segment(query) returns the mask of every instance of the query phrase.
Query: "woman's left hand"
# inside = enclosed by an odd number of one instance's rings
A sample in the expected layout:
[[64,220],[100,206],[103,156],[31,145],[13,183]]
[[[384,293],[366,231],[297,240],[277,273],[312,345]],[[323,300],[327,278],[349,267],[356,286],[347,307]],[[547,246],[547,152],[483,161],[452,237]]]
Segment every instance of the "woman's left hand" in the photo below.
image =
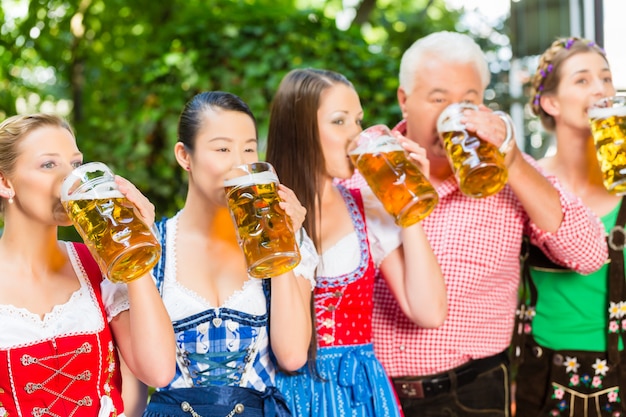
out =
[[429,178],[430,172],[430,163],[427,157],[426,150],[418,144],[404,136],[400,133],[394,130],[392,133],[396,139],[408,154],[411,159],[417,164],[419,169],[423,173],[426,178]]
[[153,224],[155,219],[155,206],[128,180],[118,175],[115,176],[115,181],[121,193],[135,206],[135,210],[143,220],[150,228]]
[[306,208],[302,206],[295,194],[292,190],[280,183],[278,191],[278,194],[282,201],[279,204],[280,206],[291,219],[294,231],[297,231],[302,226],[307,212]]

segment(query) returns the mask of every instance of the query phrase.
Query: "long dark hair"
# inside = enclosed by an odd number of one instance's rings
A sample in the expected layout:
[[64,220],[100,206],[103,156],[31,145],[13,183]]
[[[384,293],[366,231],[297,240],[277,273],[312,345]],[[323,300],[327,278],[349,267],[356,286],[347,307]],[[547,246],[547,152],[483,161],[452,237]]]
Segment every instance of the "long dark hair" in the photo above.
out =
[[320,104],[320,97],[323,91],[339,83],[352,87],[351,83],[341,74],[326,69],[294,69],[283,78],[271,105],[266,158],[275,168],[282,182],[288,187],[293,190],[308,214],[304,222],[305,229],[314,242],[318,252],[322,252],[320,235],[318,236],[316,220],[320,206],[322,179],[326,172],[326,166],[320,141],[317,114]]
[[[300,202],[308,210],[303,226],[313,241],[319,253],[323,252],[321,245],[321,238],[318,232],[316,218],[321,215],[321,202],[322,180],[326,172],[326,164],[321,147],[317,114],[320,104],[320,96],[327,89],[338,83],[353,86],[343,75],[332,71],[319,69],[294,69],[283,78],[271,104],[267,146],[266,160],[274,166],[282,183],[294,191]],[[310,306],[312,321],[312,337],[309,349],[309,368],[312,374],[319,377],[315,367],[315,360],[317,347],[316,328],[316,318],[314,310],[314,301],[312,297]]]

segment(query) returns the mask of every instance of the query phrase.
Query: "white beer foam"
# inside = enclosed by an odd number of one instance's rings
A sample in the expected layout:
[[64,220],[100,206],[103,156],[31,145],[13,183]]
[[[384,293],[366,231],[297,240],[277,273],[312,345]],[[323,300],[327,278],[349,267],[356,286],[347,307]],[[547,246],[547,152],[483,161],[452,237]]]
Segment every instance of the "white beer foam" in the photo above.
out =
[[236,186],[238,187],[256,184],[263,184],[278,183],[278,179],[277,175],[270,171],[267,171],[259,173],[253,173],[230,179],[224,181],[224,187],[232,187]]
[[597,107],[589,109],[588,114],[589,118],[594,119],[604,119],[613,116],[626,117],[626,106],[624,107],[615,107],[603,108]]
[[[402,146],[398,143],[394,137],[390,136],[383,136],[374,141],[368,141],[362,144],[355,149],[350,152],[349,151],[349,155],[359,155],[371,153],[386,153],[401,150],[403,150]],[[379,142],[387,142],[382,145],[379,144]]]
[[118,190],[116,184],[113,182],[107,182],[96,185],[87,191],[83,192],[78,192],[71,195],[66,198],[65,201],[72,200],[90,200],[99,199],[120,198],[124,197],[122,193]]
[[465,129],[465,125],[459,121],[462,117],[462,112],[467,109],[479,110],[476,105],[469,103],[453,103],[444,109],[444,110],[439,116],[437,120],[437,129],[439,133],[461,131]]
[[[86,200],[109,198],[124,198],[123,194],[117,189],[117,186],[114,181],[106,181],[95,185],[87,191],[79,192],[74,191],[70,194],[70,189],[78,180],[74,181],[67,181],[62,184],[61,195],[61,201]],[[80,189],[81,185],[79,184],[75,189]]]

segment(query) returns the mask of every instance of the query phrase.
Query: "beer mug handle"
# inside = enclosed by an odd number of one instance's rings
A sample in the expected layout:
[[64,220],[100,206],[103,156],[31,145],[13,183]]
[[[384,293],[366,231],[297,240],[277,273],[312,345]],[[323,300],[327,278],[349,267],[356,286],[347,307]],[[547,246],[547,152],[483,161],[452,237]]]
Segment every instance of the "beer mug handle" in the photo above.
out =
[[499,150],[504,156],[511,150],[512,146],[511,142],[513,138],[514,129],[514,125],[512,119],[507,113],[500,111],[493,112],[498,115],[504,122],[506,127],[506,134],[505,139],[499,148]]

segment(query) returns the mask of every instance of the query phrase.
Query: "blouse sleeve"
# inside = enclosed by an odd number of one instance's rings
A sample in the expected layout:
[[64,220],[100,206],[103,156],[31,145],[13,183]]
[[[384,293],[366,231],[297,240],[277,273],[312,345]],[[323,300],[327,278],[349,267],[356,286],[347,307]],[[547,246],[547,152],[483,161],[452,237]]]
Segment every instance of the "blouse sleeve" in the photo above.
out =
[[301,258],[300,262],[294,269],[294,273],[296,276],[300,276],[306,279],[310,282],[312,290],[315,288],[316,281],[315,280],[315,271],[319,261],[319,257],[313,242],[308,235],[304,228],[300,228],[296,233],[296,238],[298,242]]
[[378,267],[384,258],[390,253],[402,244],[401,235],[401,227],[395,224],[393,217],[389,215],[380,202],[375,196],[369,187],[365,186],[361,190],[367,226],[369,243],[374,263]]
[[109,279],[104,279],[101,283],[102,299],[107,314],[107,318],[109,322],[117,315],[122,312],[129,309],[130,305],[129,302],[127,285],[122,283],[112,283]]

